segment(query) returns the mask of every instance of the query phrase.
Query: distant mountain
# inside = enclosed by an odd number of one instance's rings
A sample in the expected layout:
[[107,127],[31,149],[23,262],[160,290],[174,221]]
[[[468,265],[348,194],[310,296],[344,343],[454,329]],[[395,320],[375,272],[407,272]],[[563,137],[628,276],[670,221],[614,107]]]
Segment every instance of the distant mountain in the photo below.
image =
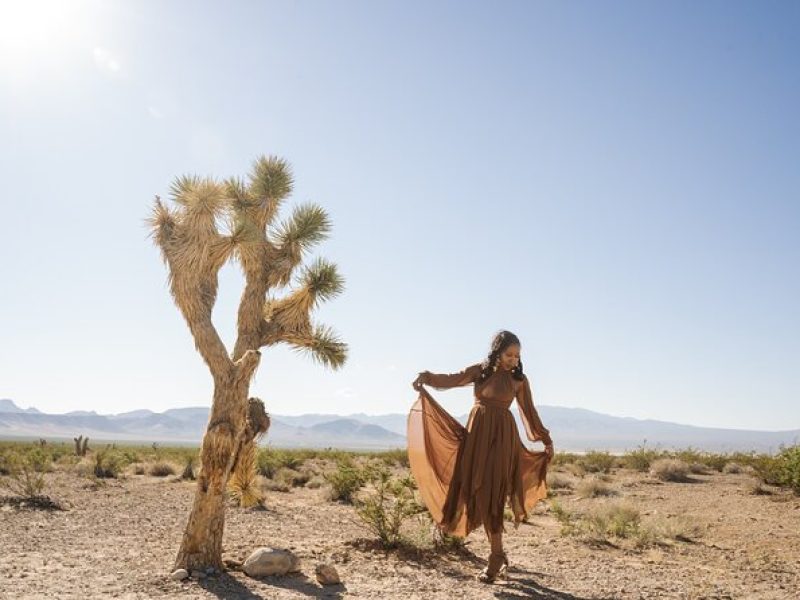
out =
[[40,412],[34,408],[23,409],[18,407],[12,400],[8,399],[0,399],[0,413],[6,412],[7,413],[24,413],[37,414]]
[[[669,449],[691,447],[712,451],[745,451],[774,452],[782,446],[800,443],[800,429],[773,432],[700,427],[653,420],[645,420],[607,415],[584,409],[549,406],[539,406],[538,410],[543,422],[550,430],[558,450],[583,451],[591,449],[617,451],[631,449],[646,441],[648,447]],[[170,409],[158,414],[149,410],[138,410],[112,415],[103,415],[90,411],[75,411],[65,414],[44,414],[32,408],[22,410],[9,399],[0,400],[0,437],[55,438],[70,438],[81,434],[97,440],[132,441],[157,441],[165,443],[198,443],[207,425],[209,407],[193,407]],[[306,414],[297,416],[272,415],[272,424],[265,443],[279,447],[332,447],[348,449],[379,449],[405,447],[406,414],[365,415]],[[468,415],[461,415],[458,420],[464,424]],[[519,423],[517,411],[513,407],[512,412]]]

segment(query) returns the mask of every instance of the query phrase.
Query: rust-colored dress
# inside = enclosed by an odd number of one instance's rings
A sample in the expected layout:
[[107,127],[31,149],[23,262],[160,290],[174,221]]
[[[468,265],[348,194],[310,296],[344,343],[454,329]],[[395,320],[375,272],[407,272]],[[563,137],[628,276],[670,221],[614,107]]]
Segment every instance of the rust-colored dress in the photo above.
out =
[[498,369],[483,383],[478,383],[482,365],[475,364],[458,373],[448,374],[423,373],[422,383],[441,389],[474,384],[475,401],[466,428],[444,410],[426,390],[422,389],[408,416],[408,451],[411,469],[423,500],[434,519],[446,533],[462,537],[484,523],[492,533],[503,531],[503,515],[507,500],[512,510],[516,527],[538,501],[547,495],[546,476],[548,460],[545,452],[528,450],[521,441],[515,421],[509,408],[515,397],[520,408],[520,414],[529,440],[551,443],[549,432],[543,425],[533,404],[531,388],[528,379],[516,380],[509,371]]

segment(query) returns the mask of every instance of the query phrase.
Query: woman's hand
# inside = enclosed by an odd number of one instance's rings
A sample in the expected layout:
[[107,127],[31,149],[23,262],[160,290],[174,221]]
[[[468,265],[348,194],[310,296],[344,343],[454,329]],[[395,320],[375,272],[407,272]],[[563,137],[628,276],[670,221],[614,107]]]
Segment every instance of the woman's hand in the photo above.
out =
[[552,442],[549,444],[545,444],[545,453],[547,457],[548,462],[551,461],[554,456],[554,448]]
[[422,386],[425,382],[427,372],[421,372],[411,385],[415,390],[420,391],[422,390]]

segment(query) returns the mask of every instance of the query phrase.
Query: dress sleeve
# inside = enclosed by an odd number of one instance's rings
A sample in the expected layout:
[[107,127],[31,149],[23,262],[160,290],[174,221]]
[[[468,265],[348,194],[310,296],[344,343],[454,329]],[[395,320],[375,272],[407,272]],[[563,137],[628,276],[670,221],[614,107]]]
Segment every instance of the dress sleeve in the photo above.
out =
[[533,403],[533,395],[528,378],[525,376],[517,394],[517,400],[527,436],[530,441],[541,441],[546,445],[552,444],[549,430],[544,427]]
[[470,366],[459,372],[450,374],[435,374],[428,371],[423,372],[423,376],[422,383],[426,384],[438,389],[446,389],[460,386],[464,386],[475,382],[481,371],[481,364],[476,364]]

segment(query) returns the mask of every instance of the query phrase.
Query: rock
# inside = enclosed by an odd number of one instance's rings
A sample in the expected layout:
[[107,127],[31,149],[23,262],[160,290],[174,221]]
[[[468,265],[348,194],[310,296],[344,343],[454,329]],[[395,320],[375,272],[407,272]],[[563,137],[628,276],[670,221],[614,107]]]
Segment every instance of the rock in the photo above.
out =
[[334,566],[330,564],[318,564],[315,571],[317,581],[322,585],[333,585],[341,583],[339,576]]
[[187,570],[182,568],[174,571],[170,574],[170,578],[176,581],[182,581],[188,578],[189,574]]
[[255,550],[245,561],[242,568],[247,575],[251,577],[260,577],[272,575],[283,575],[290,572],[300,571],[299,560],[291,551],[265,547]]

